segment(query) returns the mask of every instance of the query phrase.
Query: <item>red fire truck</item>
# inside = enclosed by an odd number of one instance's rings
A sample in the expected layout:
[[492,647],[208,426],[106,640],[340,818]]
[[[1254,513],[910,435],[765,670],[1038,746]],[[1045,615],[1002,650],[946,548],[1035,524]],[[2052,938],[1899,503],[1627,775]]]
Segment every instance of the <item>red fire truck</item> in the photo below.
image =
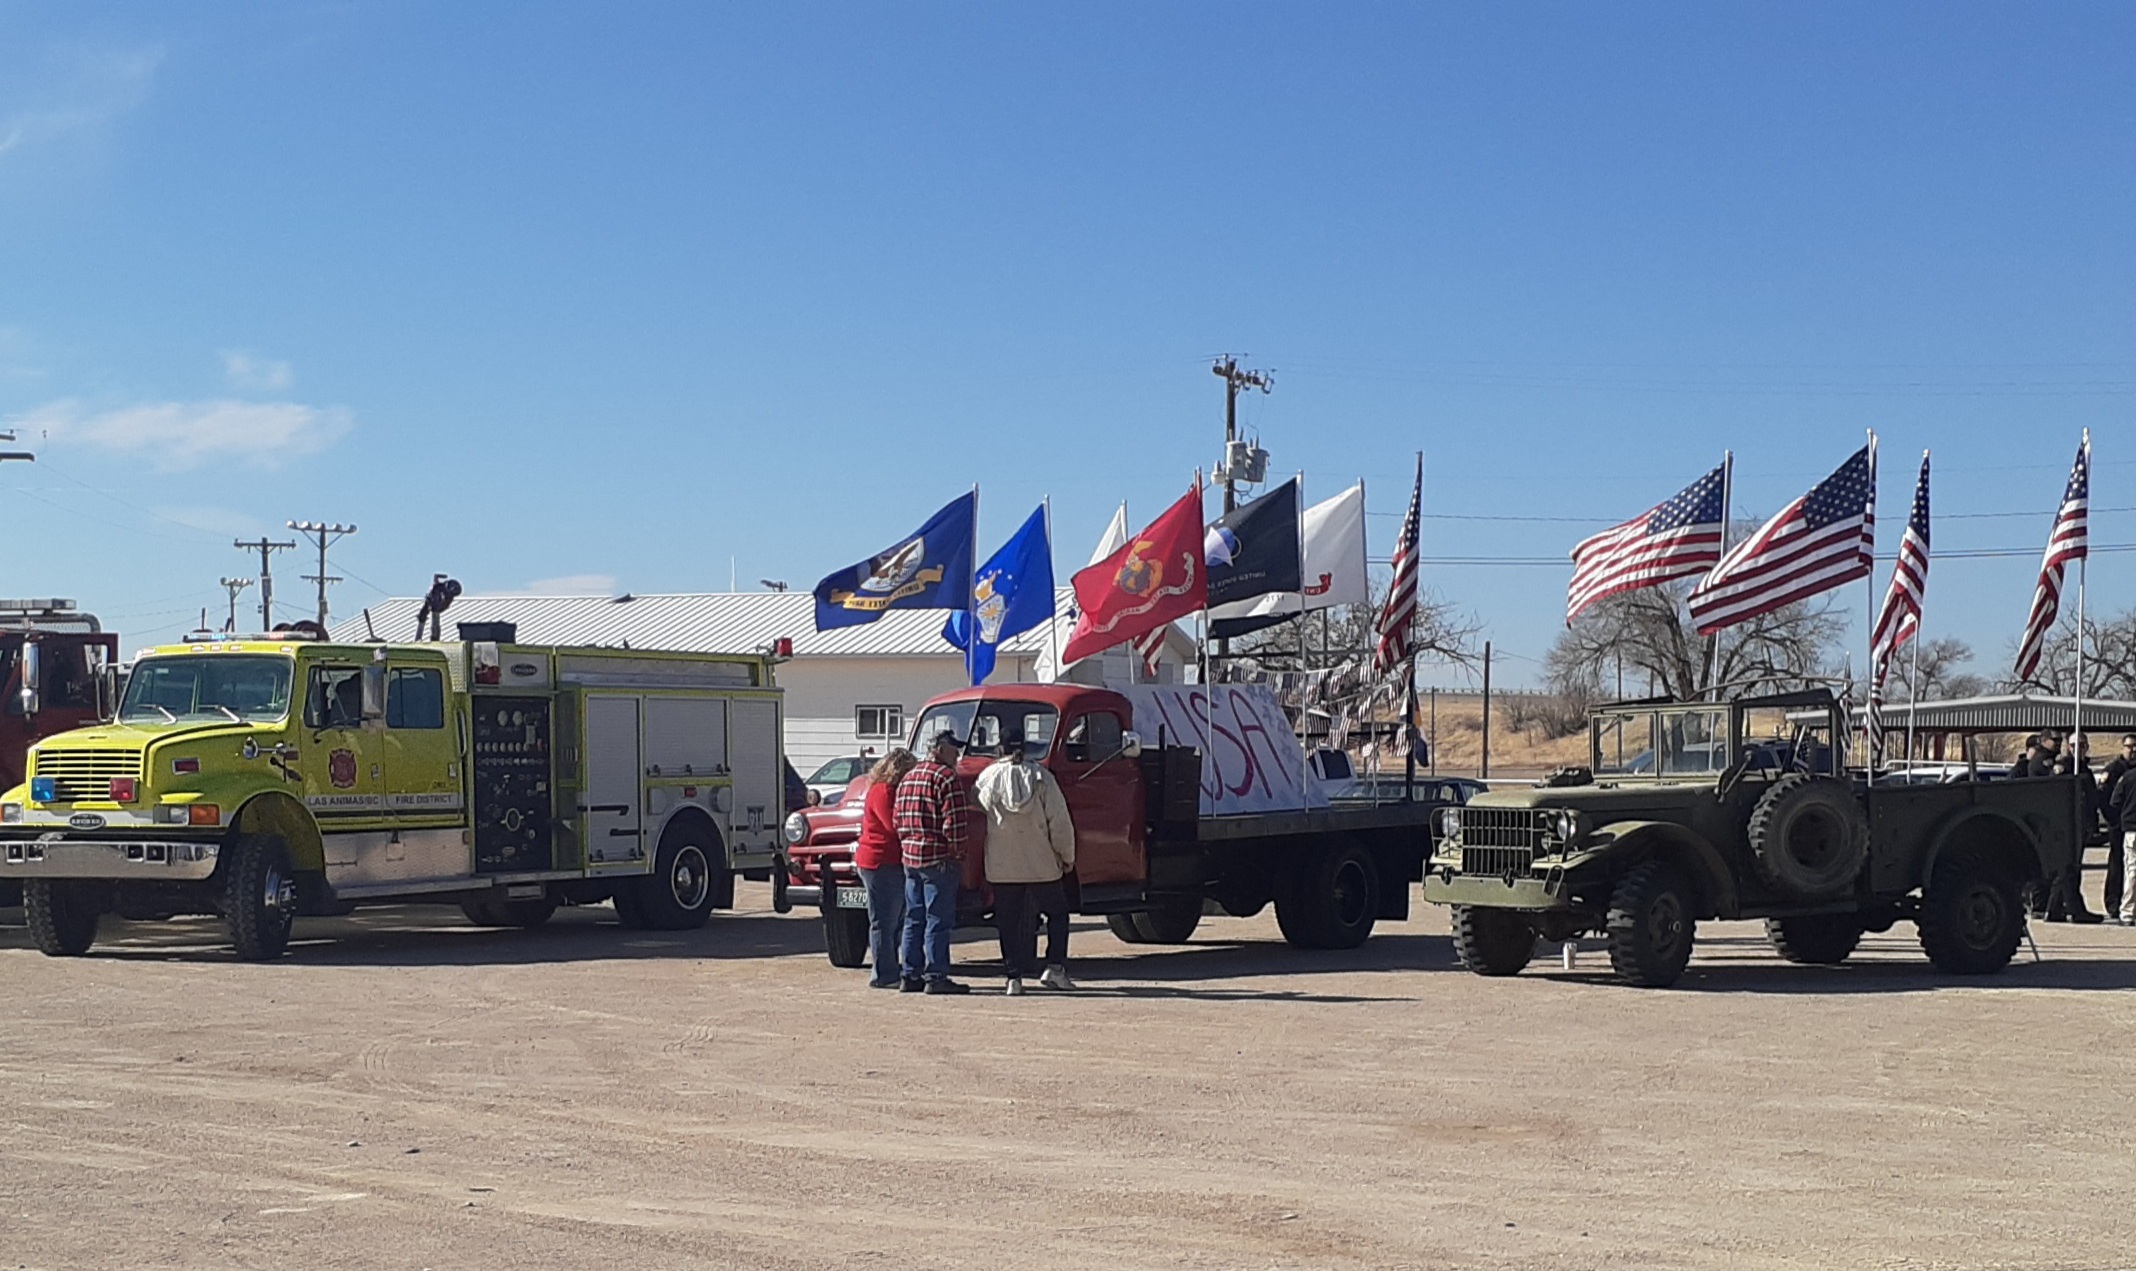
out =
[[[958,771],[967,781],[1000,756],[1003,732],[1020,731],[1028,753],[1059,781],[1075,825],[1077,861],[1070,894],[1077,913],[1105,915],[1114,934],[1131,943],[1184,943],[1207,911],[1250,917],[1272,902],[1285,940],[1304,948],[1350,948],[1367,939],[1377,919],[1407,917],[1410,890],[1429,854],[1431,817],[1439,808],[1465,800],[1474,783],[1420,777],[1414,787],[1355,798],[1311,797],[1302,750],[1273,704],[1239,701],[1254,691],[1232,686],[1193,687],[1121,692],[1069,683],[992,685],[945,694],[927,703],[913,731],[913,747],[946,729],[967,743]],[[776,879],[775,905],[820,907],[832,963],[860,966],[868,949],[865,898],[852,858],[866,778],[860,778],[837,808],[809,809],[787,818],[784,868]],[[967,845],[959,919],[984,924],[992,907],[983,872],[982,817]],[[1241,796],[1263,786],[1260,810],[1240,810]]]
[[[55,599],[0,600],[0,789],[12,788],[24,781],[28,748],[43,738],[108,718],[116,699],[117,634],[104,631],[96,616],[77,609],[73,600]],[[21,904],[19,884],[0,881],[0,907]]]

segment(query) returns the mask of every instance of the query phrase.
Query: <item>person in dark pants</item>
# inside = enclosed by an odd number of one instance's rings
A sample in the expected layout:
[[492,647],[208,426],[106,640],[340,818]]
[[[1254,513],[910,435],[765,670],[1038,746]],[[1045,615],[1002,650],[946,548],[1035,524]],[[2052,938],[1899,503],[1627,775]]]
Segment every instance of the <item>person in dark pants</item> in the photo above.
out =
[[918,762],[911,752],[897,746],[873,767],[864,799],[863,820],[853,859],[863,882],[870,922],[871,975],[869,987],[890,989],[901,987],[900,946],[905,920],[905,892],[904,862],[895,824],[895,794],[900,781]]
[[[1068,902],[1062,880],[1075,861],[1074,829],[1064,795],[1050,773],[1027,757],[1020,731],[1003,729],[1003,756],[977,776],[975,798],[987,818],[985,868],[994,896],[995,917],[1007,975],[1006,994],[1022,995],[1027,975],[1050,989],[1066,990],[1075,987],[1067,974]],[[1036,957],[1036,922],[1043,913],[1048,931],[1048,947],[1043,970]]]
[[957,920],[957,903],[971,808],[954,768],[964,746],[953,731],[944,730],[933,738],[928,759],[916,765],[898,784],[895,804],[897,832],[904,859],[906,894],[901,991],[944,995],[969,993],[969,987],[950,979],[950,947]]
[[2086,740],[2082,735],[2072,736],[2065,751],[2058,734],[2045,734],[2042,739],[2053,775],[2075,775],[2079,790],[2078,856],[2076,860],[2051,884],[2047,905],[2046,921],[2097,924],[2104,921],[2104,915],[2089,910],[2082,893],[2082,863],[2084,847],[2089,844],[2099,813],[2098,784],[2090,765]]
[[2109,839],[2104,890],[2104,907],[2107,914],[2120,921],[2126,897],[2126,835],[2115,808],[2115,797],[2123,779],[2136,765],[2136,732],[2122,736],[2120,754],[2107,766],[2100,788],[2100,797]]

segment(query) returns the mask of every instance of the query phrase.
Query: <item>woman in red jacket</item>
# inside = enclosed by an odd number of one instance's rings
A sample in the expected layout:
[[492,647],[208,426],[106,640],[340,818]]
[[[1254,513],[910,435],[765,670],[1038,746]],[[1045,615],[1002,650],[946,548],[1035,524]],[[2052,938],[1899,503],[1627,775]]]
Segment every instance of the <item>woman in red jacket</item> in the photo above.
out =
[[863,821],[853,857],[867,896],[870,925],[871,969],[870,987],[890,989],[900,988],[900,946],[905,910],[905,875],[894,810],[897,785],[918,761],[908,749],[893,748],[872,770],[864,798]]

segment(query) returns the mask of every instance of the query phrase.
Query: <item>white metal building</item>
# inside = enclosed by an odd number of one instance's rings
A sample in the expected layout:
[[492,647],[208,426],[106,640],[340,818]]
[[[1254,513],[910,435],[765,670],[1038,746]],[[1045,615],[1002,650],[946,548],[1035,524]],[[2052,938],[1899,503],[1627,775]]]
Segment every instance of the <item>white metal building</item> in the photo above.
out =
[[[460,596],[443,617],[442,634],[450,640],[458,622],[514,622],[518,641],[696,652],[744,652],[764,649],[784,637],[793,641],[793,657],[776,671],[785,694],[786,751],[804,777],[826,760],[901,743],[918,708],[933,695],[965,686],[963,655],[940,638],[946,615],[940,611],[891,611],[872,623],[820,633],[814,629],[814,598],[804,592],[761,592],[602,596]],[[1131,677],[1126,647],[1070,666],[1065,676],[1056,676],[1053,651],[1066,639],[1070,622],[1061,617],[1052,633],[1042,627],[1005,643],[990,683],[1061,679],[1093,683],[1124,683]],[[395,598],[371,605],[362,616],[335,624],[335,639],[414,638],[421,598]],[[1195,655],[1194,641],[1174,627],[1160,658],[1159,681],[1176,683]],[[1072,597],[1064,587],[1059,604],[1064,615]]]

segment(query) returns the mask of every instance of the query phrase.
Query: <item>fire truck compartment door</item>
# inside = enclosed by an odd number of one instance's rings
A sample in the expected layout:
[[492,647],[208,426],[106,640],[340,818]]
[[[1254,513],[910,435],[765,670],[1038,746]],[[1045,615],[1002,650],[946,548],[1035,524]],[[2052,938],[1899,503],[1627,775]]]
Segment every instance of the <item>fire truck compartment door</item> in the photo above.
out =
[[646,855],[643,843],[641,793],[640,702],[635,698],[588,694],[585,705],[585,782],[580,797],[588,866],[596,870],[636,864],[642,867]]
[[729,752],[733,784],[733,800],[729,841],[733,868],[757,868],[774,862],[777,836],[785,816],[782,760],[779,739],[779,702],[767,699],[736,699],[730,705]]

